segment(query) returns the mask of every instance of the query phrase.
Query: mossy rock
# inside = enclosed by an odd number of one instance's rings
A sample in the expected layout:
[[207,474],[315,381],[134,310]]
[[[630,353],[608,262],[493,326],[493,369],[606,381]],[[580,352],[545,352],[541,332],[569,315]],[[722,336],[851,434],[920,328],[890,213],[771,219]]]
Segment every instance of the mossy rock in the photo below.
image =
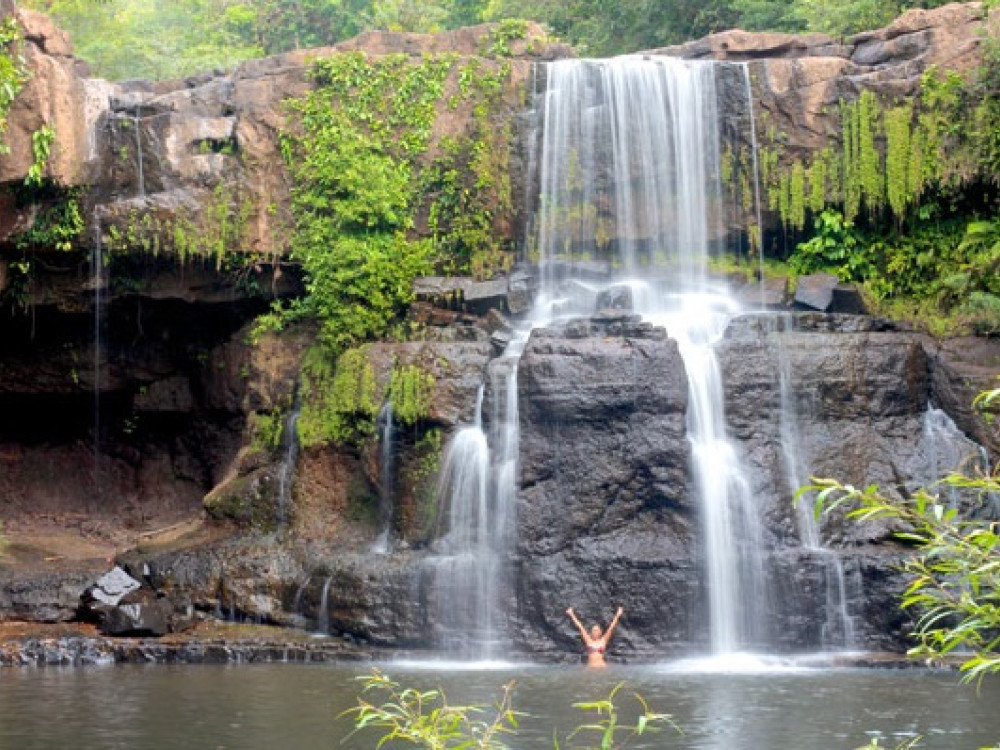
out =
[[229,520],[245,526],[264,528],[274,527],[279,519],[279,490],[275,467],[267,467],[222,483],[212,490],[204,499],[203,504],[210,517],[217,520]]

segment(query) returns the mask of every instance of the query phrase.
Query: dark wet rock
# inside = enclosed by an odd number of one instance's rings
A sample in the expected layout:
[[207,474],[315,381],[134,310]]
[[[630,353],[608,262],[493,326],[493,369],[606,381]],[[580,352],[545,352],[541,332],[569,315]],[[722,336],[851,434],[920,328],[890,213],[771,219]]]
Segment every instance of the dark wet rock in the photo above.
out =
[[155,593],[147,590],[141,590],[127,595],[115,606],[105,608],[98,620],[98,626],[103,634],[114,636],[162,636],[172,631],[171,620],[174,608],[167,599],[157,597]]
[[464,310],[477,315],[484,315],[491,310],[506,311],[508,284],[506,277],[501,277],[490,281],[474,282],[467,283],[464,290]]
[[[148,636],[159,637],[182,628],[182,618],[178,617],[173,602],[162,593],[154,590],[147,584],[134,577],[119,566],[115,566],[112,570],[104,574],[82,594],[80,604],[80,616],[83,620],[96,622],[101,633],[111,636]],[[143,564],[143,569],[148,571],[148,565]]]
[[632,288],[627,285],[614,285],[601,290],[597,296],[596,306],[599,313],[603,313],[611,311],[626,311],[630,312],[634,310],[634,302]]
[[855,284],[837,284],[833,291],[833,299],[830,310],[831,312],[855,315],[862,315],[867,313],[867,309],[860,291]]
[[[687,624],[652,630],[652,622],[689,623],[684,613],[696,610],[692,523],[687,465],[689,458],[684,426],[688,395],[683,366],[674,342],[642,328],[649,338],[611,337],[585,320],[559,328],[533,331],[519,365],[522,475],[518,511],[518,588],[521,613],[534,613],[519,620],[520,637],[531,649],[549,649],[556,631],[563,644],[573,636],[565,627],[563,612],[568,602],[596,619],[601,609],[623,602],[635,627],[626,643],[639,650],[667,642],[688,631]],[[641,590],[663,592],[659,597],[636,596]]]
[[507,307],[511,315],[520,315],[531,309],[537,289],[537,278],[525,271],[515,271],[509,276]]
[[839,279],[835,275],[826,273],[815,273],[798,277],[794,300],[797,307],[811,309],[823,312],[830,312],[833,302],[834,290],[839,283]]
[[20,621],[45,623],[68,622],[77,618],[83,592],[94,580],[94,574],[81,565],[79,570],[45,572],[8,570],[0,565],[0,621]]
[[775,277],[768,276],[761,281],[757,281],[747,284],[740,289],[737,296],[741,303],[746,307],[778,310],[786,308],[790,301],[790,294],[789,279],[783,276]]
[[926,340],[926,348],[929,353],[933,387],[931,397],[932,401],[950,415],[962,430],[983,445],[988,446],[993,456],[1000,456],[1000,419],[989,422],[971,405],[978,393],[1000,387],[1000,340],[972,337],[963,337],[955,339],[940,341]]

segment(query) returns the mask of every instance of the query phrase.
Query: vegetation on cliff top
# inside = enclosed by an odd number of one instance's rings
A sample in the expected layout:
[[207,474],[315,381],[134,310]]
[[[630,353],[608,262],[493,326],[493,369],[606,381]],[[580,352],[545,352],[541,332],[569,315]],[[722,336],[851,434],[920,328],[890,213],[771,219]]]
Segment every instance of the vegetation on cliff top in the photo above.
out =
[[906,8],[943,6],[946,0],[920,0],[916,3],[899,0],[806,0],[636,0],[626,3],[611,3],[600,0],[101,0],[20,0],[25,5],[52,14],[73,36],[78,54],[93,64],[97,74],[114,79],[141,77],[172,78],[234,64],[244,59],[296,49],[329,45],[371,29],[427,32],[516,17],[538,21],[589,55],[611,55],[677,43],[731,27],[754,31],[817,31],[840,36],[885,25]]
[[[984,61],[978,72],[967,80],[954,72],[927,71],[918,96],[884,100],[865,90],[856,101],[841,104],[842,133],[839,141],[800,160],[782,157],[781,135],[768,130],[760,153],[761,177],[769,208],[779,214],[791,245],[800,240],[789,260],[794,272],[832,271],[845,281],[861,282],[881,311],[925,318],[940,331],[965,327],[984,335],[1000,334],[1000,133],[1000,40],[987,39],[983,45]],[[746,171],[745,156],[728,156],[736,172]]]

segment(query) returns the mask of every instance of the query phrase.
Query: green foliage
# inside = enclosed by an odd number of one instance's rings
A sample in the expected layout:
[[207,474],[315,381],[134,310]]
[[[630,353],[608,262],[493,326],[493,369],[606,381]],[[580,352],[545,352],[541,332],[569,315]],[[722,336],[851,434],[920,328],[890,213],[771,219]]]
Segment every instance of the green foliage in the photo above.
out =
[[[295,227],[291,243],[292,257],[303,265],[307,295],[264,322],[279,325],[283,319],[309,318],[319,320],[321,340],[334,352],[386,333],[411,300],[412,279],[433,270],[435,259],[449,271],[499,265],[492,229],[497,213],[511,208],[507,158],[509,131],[495,127],[495,114],[509,70],[503,65],[491,70],[471,63],[458,69],[454,55],[426,56],[417,60],[401,54],[369,60],[361,53],[346,53],[317,61],[313,69],[314,91],[290,105],[302,128],[283,135],[283,152],[293,179],[292,206]],[[472,109],[471,131],[433,143],[434,126],[449,86],[456,91],[449,100]],[[432,236],[419,236],[424,223]]]
[[253,412],[250,417],[250,427],[253,438],[252,443],[257,450],[272,451],[280,447],[284,432],[284,416],[279,410],[271,413]]
[[[916,554],[902,565],[911,579],[901,601],[902,607],[913,611],[918,617],[914,634],[919,644],[908,651],[911,656],[938,660],[951,655],[961,655],[965,680],[980,680],[987,674],[1000,672],[1000,524],[990,520],[972,520],[960,517],[958,509],[940,500],[933,490],[953,488],[974,493],[985,502],[989,496],[1000,492],[1000,477],[993,475],[967,475],[954,472],[929,489],[921,489],[908,499],[889,499],[875,486],[860,489],[828,479],[820,480],[799,492],[816,492],[816,513],[829,513],[839,508],[846,509],[848,518],[861,522],[886,518],[897,523],[897,539],[916,548]],[[1000,401],[1000,389],[983,393],[976,401],[980,407],[989,408]]]
[[394,418],[398,419],[401,424],[412,425],[426,418],[429,414],[435,383],[434,377],[415,364],[393,368],[387,398],[392,404]]
[[577,46],[582,53],[594,56],[612,55],[676,43],[736,25],[738,17],[728,0],[711,0],[699,2],[687,0],[665,3],[660,0],[636,0],[626,3],[611,3],[600,0],[491,0],[484,13],[485,19],[525,18],[543,23],[557,36]]
[[34,187],[41,186],[50,154],[52,144],[55,138],[55,130],[47,124],[32,133],[32,146],[33,162],[29,167],[24,182],[25,186]]
[[21,39],[21,32],[14,17],[10,16],[0,20],[0,156],[10,152],[3,140],[7,127],[7,116],[18,94],[30,76],[26,63],[15,50]]
[[975,334],[983,336],[1000,336],[1000,296],[984,292],[975,291],[971,293],[968,300],[963,303],[959,309],[959,313]]
[[431,427],[417,439],[400,471],[404,485],[413,488],[413,494],[411,502],[403,504],[400,509],[401,525],[407,532],[410,538],[425,542],[432,538],[436,530],[438,509],[437,498],[437,480],[442,454],[443,444],[442,433],[440,427]]
[[218,68],[228,68],[247,58],[258,56],[264,52],[246,15],[255,3],[242,0],[83,0],[21,0],[28,7],[48,13],[72,35],[76,54],[91,63],[96,75],[116,80],[139,77],[155,79],[177,78]]
[[801,23],[804,30],[835,35],[845,35],[878,28],[886,25],[904,9],[899,1],[892,0],[795,0],[791,4],[790,14]]
[[[504,735],[516,736],[520,714],[512,709],[513,682],[504,688],[500,699],[490,708],[479,705],[451,705],[441,690],[420,691],[404,687],[374,668],[370,674],[358,678],[364,686],[358,705],[343,714],[353,717],[356,732],[373,729],[380,733],[376,747],[395,741],[432,750],[459,749],[504,750],[510,746],[502,741]],[[577,727],[566,737],[564,745],[554,736],[553,747],[560,748],[614,750],[625,747],[635,738],[657,731],[662,724],[680,731],[667,714],[652,712],[642,696],[632,693],[640,712],[634,724],[622,723],[620,715],[620,705],[616,702],[623,686],[620,682],[604,700],[575,703],[574,707],[592,714],[594,719]],[[376,695],[372,702],[365,698],[368,694]]]
[[371,13],[374,28],[396,31],[430,33],[442,30],[448,14],[446,8],[434,0],[372,0]]
[[499,741],[500,735],[513,734],[517,727],[517,715],[510,706],[513,683],[507,685],[500,700],[486,718],[477,718],[487,712],[482,706],[449,704],[443,692],[439,690],[420,691],[403,687],[374,668],[370,674],[357,678],[363,682],[363,695],[375,694],[374,703],[360,696],[358,706],[344,713],[354,717],[355,732],[371,728],[382,732],[377,747],[393,741],[402,741],[408,744],[435,750],[450,748],[475,748],[483,750],[501,750],[507,746]]
[[510,57],[512,53],[511,42],[525,39],[527,35],[529,22],[523,19],[513,18],[507,18],[498,22],[490,31],[486,40],[485,49],[486,54],[493,57]]
[[8,539],[3,530],[3,524],[4,523],[0,522],[0,559],[5,555],[6,549],[9,545]]
[[[641,711],[634,725],[621,722],[619,705],[614,703],[624,684],[619,682],[605,699],[594,701],[574,703],[572,707],[596,714],[594,720],[577,726],[566,738],[567,743],[573,742],[568,747],[606,750],[625,747],[630,741],[649,732],[656,732],[659,724],[665,724],[680,732],[680,728],[672,721],[670,715],[651,711],[645,700],[637,693],[632,694]],[[582,736],[597,738],[582,744],[577,744],[576,739]],[[557,740],[554,745],[557,750],[562,746]]]
[[780,162],[776,147],[762,150],[762,177],[772,209],[778,210],[786,227],[799,230],[806,206],[814,218],[815,233],[796,247],[789,264],[799,272],[830,270],[844,280],[863,283],[876,301],[909,298],[918,305],[930,300],[938,308],[932,314],[950,316],[954,324],[992,335],[998,326],[994,298],[1000,294],[1000,247],[990,185],[995,184],[1000,125],[1000,105],[992,90],[992,71],[985,70],[969,82],[953,72],[943,73],[931,68],[922,78],[920,95],[886,105],[865,90],[856,102],[841,104],[841,148],[818,151],[805,161]]
[[805,274],[823,270],[834,272],[843,280],[853,280],[862,275],[862,269],[858,266],[866,262],[865,256],[859,250],[859,237],[852,222],[834,209],[825,209],[815,219],[815,235],[809,240],[800,244],[789,262],[791,269],[800,274]]
[[374,434],[375,422],[379,403],[374,370],[367,357],[367,349],[362,347],[345,351],[335,359],[321,346],[313,346],[304,357],[299,388],[302,405],[298,426],[299,444],[305,448],[316,446],[331,442],[343,445],[355,445]]
[[[912,217],[914,209],[933,191],[953,194],[977,182],[996,182],[993,166],[1000,161],[1000,106],[995,98],[981,97],[981,78],[968,83],[955,72],[942,73],[931,67],[923,77],[920,96],[908,98],[890,106],[880,102],[872,92],[865,89],[856,101],[841,103],[841,137],[839,150],[823,149],[804,161],[793,159],[779,165],[777,148],[765,147],[762,151],[761,176],[772,209],[778,210],[786,227],[798,230],[804,225],[803,204],[815,214],[826,205],[839,205],[844,216],[851,221],[863,216],[876,225],[886,205],[899,227]],[[771,141],[779,141],[780,134],[769,133]]]
[[246,232],[253,205],[250,199],[239,196],[225,182],[220,182],[197,215],[184,208],[179,209],[172,218],[161,218],[156,212],[133,210],[108,227],[106,241],[108,250],[113,253],[131,254],[142,253],[157,257],[163,254],[173,253],[181,265],[197,260],[213,263],[216,270],[242,269],[248,264],[258,261],[259,257],[243,250]]
[[[14,236],[14,242],[19,249],[52,249],[60,251],[72,250],[76,241],[84,229],[84,220],[79,201],[80,191],[76,189],[65,190],[42,184],[38,195],[45,200],[30,228]],[[49,198],[50,193],[54,198]]]

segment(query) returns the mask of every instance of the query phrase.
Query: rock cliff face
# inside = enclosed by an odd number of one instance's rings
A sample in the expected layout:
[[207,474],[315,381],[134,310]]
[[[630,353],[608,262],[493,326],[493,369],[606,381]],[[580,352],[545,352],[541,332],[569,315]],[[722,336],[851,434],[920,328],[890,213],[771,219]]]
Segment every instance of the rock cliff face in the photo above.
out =
[[[17,293],[29,312],[0,323],[0,518],[14,543],[0,578],[0,619],[65,620],[76,617],[79,595],[116,554],[133,575],[164,594],[176,610],[323,629],[380,646],[427,647],[438,638],[433,568],[438,521],[432,495],[443,442],[472,419],[478,389],[488,384],[487,366],[510,338],[501,310],[527,312],[533,287],[530,272],[479,285],[468,280],[423,279],[411,315],[424,341],[372,344],[366,355],[381,390],[397,366],[415,364],[434,376],[434,389],[424,421],[397,436],[394,474],[386,477],[376,445],[307,449],[298,456],[287,524],[276,524],[274,505],[288,453],[254,445],[251,413],[287,415],[313,331],[304,327],[248,345],[249,321],[275,297],[300,293],[295,269],[283,262],[290,183],[280,165],[277,134],[286,124],[282,101],[307,90],[307,58],[342,51],[479,54],[485,29],[466,29],[438,37],[368,34],[334,48],[251,61],[230,75],[207,75],[180,82],[112,84],[84,77],[63,36],[42,17],[22,11],[26,56],[36,72],[12,113],[11,156],[0,162],[0,184],[21,182],[30,163],[30,133],[46,122],[59,134],[46,176],[63,186],[88,186],[83,247],[74,253],[44,254],[33,283]],[[617,655],[657,658],[707,646],[702,521],[689,466],[687,375],[676,344],[660,329],[615,312],[533,331],[519,366],[520,443],[513,587],[503,593],[508,635],[527,652],[562,659],[577,643],[562,613],[569,604],[594,621],[621,603],[629,613],[614,647]],[[888,530],[827,522],[820,549],[806,541],[792,498],[800,465],[817,474],[899,489],[930,480],[926,468],[942,448],[924,427],[929,405],[945,409],[964,432],[996,451],[998,438],[967,406],[1000,367],[1000,348],[982,340],[940,343],[861,315],[788,314],[736,318],[718,349],[726,393],[727,422],[763,520],[768,647],[788,651],[825,645],[834,568],[841,570],[842,599],[858,646],[900,648],[906,626],[893,603],[902,583],[891,566],[904,552],[887,540]],[[663,53],[748,63],[756,104],[787,137],[789,154],[823,146],[839,129],[836,102],[869,87],[884,93],[911,93],[931,63],[965,70],[975,64],[983,11],[973,4],[909,13],[885,30],[844,40],[728,32]],[[187,264],[152,254],[150,246],[179,215],[195,225],[220,197],[248,205],[245,231],[230,250],[254,255],[258,263],[226,275],[210,259]],[[9,238],[32,222],[42,205],[0,197],[0,292],[12,289],[9,265],[22,257]],[[375,554],[379,493],[392,483],[398,541],[391,554]],[[567,53],[559,47],[524,47],[511,65],[510,118],[533,60]],[[122,237],[139,251],[106,268],[89,252]],[[206,493],[222,506],[241,507],[243,526],[199,517]],[[746,102],[742,69],[721,74],[723,101]],[[514,154],[518,183],[526,183],[527,155]],[[955,434],[954,449],[968,454],[972,445]],[[742,129],[743,103],[729,130]],[[786,452],[790,430],[798,456]]]
[[1000,19],[995,12],[989,18],[981,3],[955,3],[931,10],[911,9],[885,28],[838,39],[821,34],[795,35],[775,33],[749,33],[737,30],[718,33],[693,42],[652,51],[686,58],[748,63],[750,69],[759,116],[783,136],[787,156],[795,157],[827,145],[840,131],[839,102],[856,100],[862,90],[872,90],[889,100],[918,92],[922,75],[932,66],[969,74],[979,63],[984,26],[995,28]]

